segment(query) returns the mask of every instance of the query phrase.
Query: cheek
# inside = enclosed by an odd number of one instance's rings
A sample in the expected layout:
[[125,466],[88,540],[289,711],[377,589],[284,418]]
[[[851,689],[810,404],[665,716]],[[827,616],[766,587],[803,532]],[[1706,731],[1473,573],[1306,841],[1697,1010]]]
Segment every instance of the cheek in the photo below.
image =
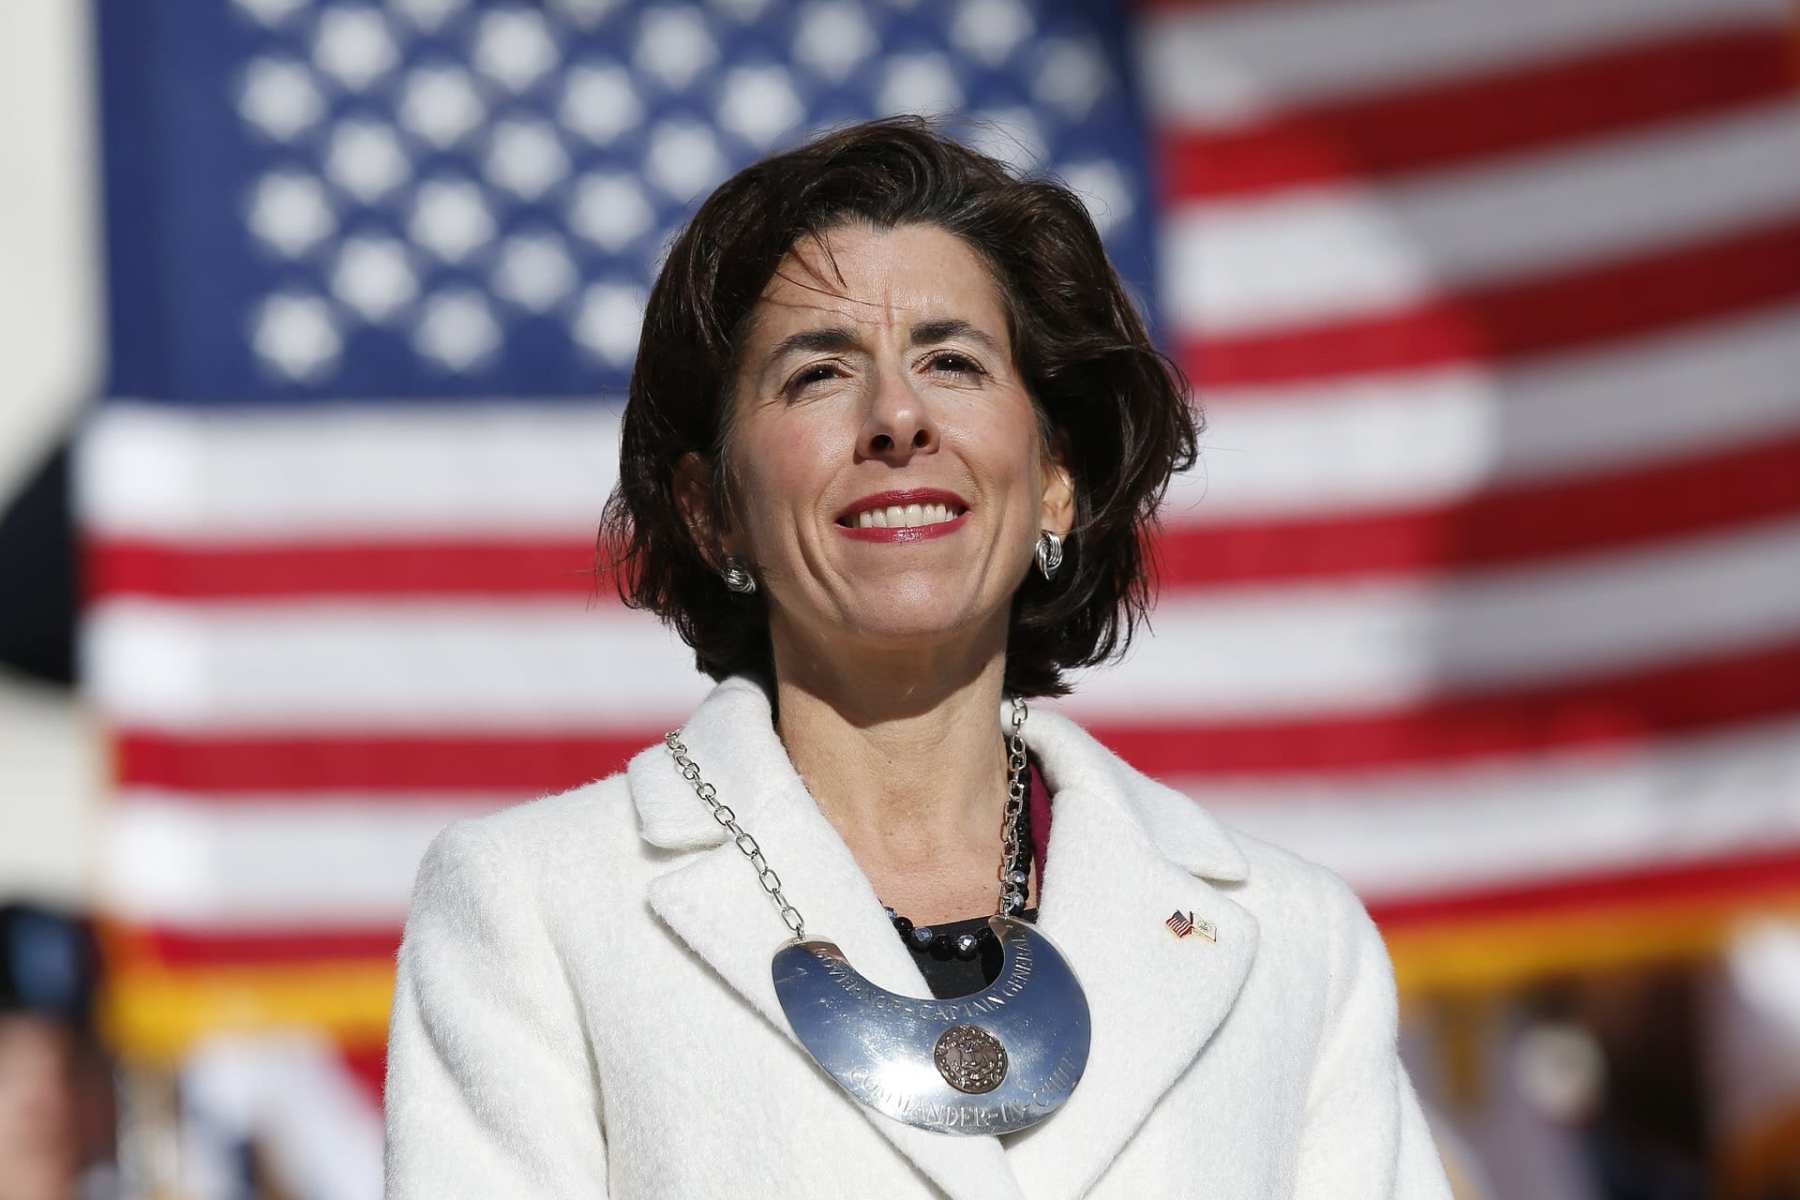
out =
[[1023,414],[1011,413],[1003,420],[966,427],[955,432],[956,441],[965,455],[997,490],[1011,501],[1030,501],[1034,520],[1042,457],[1038,426],[1028,407]]
[[798,422],[763,422],[753,431],[744,431],[737,444],[737,465],[745,515],[753,533],[770,533],[794,524],[795,514],[813,514],[831,478],[829,455],[833,453],[833,439],[825,432]]

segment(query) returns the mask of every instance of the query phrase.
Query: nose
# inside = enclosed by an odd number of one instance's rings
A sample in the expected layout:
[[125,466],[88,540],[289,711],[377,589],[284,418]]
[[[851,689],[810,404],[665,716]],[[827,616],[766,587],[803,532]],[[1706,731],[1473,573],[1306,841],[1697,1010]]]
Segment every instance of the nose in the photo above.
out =
[[903,379],[884,371],[874,382],[859,443],[862,456],[898,464],[908,461],[913,454],[934,452],[938,446],[939,433],[926,401]]

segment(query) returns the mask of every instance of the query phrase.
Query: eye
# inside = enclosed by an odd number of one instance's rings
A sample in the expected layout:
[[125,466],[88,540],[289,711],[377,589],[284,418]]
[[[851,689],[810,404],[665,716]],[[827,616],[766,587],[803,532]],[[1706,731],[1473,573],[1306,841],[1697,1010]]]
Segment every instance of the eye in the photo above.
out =
[[835,363],[815,363],[803,368],[788,380],[783,387],[783,393],[793,393],[803,389],[812,384],[824,381],[837,375],[839,371]]
[[955,374],[980,375],[985,373],[979,365],[967,355],[957,351],[945,351],[930,357],[929,366],[934,370],[944,370]]

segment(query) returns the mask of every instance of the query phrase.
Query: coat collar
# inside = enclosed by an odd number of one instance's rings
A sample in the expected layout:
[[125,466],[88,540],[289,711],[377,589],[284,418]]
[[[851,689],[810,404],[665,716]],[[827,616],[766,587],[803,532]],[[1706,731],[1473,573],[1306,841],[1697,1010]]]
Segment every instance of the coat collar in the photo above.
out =
[[[1138,772],[1068,718],[1042,708],[1034,708],[1024,730],[1026,741],[1054,793],[1069,789],[1103,792],[1123,799],[1163,856],[1192,874],[1225,883],[1245,880],[1248,868],[1244,855],[1226,829],[1193,799]],[[805,791],[772,727],[772,708],[763,686],[749,676],[737,675],[718,683],[683,727],[683,739],[706,778],[720,785],[727,775],[707,772],[708,756],[736,782],[730,802],[741,824],[754,832],[753,817],[782,795]],[[671,765],[665,748],[659,744],[636,755],[627,770],[644,840],[662,849],[691,850],[720,845],[728,836]],[[1004,705],[999,720],[1009,719]]]
[[[1088,996],[1094,1031],[1086,1075],[1063,1110],[1037,1127],[1001,1139],[935,1134],[892,1120],[843,1096],[947,1195],[960,1200],[1031,1196],[1073,1200],[1086,1193],[1231,1009],[1257,949],[1258,927],[1253,916],[1211,884],[1246,879],[1247,861],[1229,833],[1194,801],[1141,775],[1065,717],[1034,710],[1023,732],[1055,798],[1037,927],[1069,958]],[[849,850],[812,801],[773,730],[768,696],[750,677],[732,677],[717,686],[683,728],[689,753],[781,875],[785,895],[808,918],[807,935],[832,939],[867,978],[891,990],[925,996],[928,988]],[[693,851],[651,882],[649,903],[662,920],[790,1041],[794,1039],[774,993],[769,957],[787,936],[753,871],[659,744],[638,754],[626,769],[644,840],[664,849]],[[1212,924],[1218,940],[1176,936],[1163,922],[1175,911]]]

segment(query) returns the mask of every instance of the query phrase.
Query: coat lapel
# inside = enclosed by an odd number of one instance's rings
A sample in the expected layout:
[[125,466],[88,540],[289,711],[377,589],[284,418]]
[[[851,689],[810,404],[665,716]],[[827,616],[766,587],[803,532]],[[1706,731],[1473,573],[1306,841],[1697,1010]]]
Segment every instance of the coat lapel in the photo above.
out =
[[[1158,1101],[1193,1061],[1233,1005],[1257,949],[1256,919],[1206,881],[1244,879],[1246,861],[1229,836],[1197,803],[1136,773],[1069,720],[1040,709],[1026,722],[1025,737],[1055,797],[1038,925],[1072,963],[1088,997],[1094,1032],[1085,1076],[1061,1113],[1008,1139],[943,1135],[916,1129],[843,1097],[945,1193],[958,1200],[1024,1197],[1075,1200],[1091,1188]],[[808,919],[808,935],[834,940],[864,975],[885,988],[922,997],[931,993],[846,845],[811,801],[772,728],[768,698],[754,681],[735,677],[719,685],[683,729],[688,751],[780,873],[786,896]],[[751,868],[658,744],[633,758],[627,773],[645,840],[664,849],[691,850],[649,886],[650,906],[670,928],[804,1056],[775,997],[769,958],[787,935]],[[1179,937],[1164,923],[1176,911],[1215,931]]]
[[[722,801],[732,806],[742,827],[754,835],[781,879],[784,893],[808,920],[807,935],[835,941],[864,976],[890,990],[925,997],[930,990],[890,924],[872,887],[837,833],[815,807],[772,730],[768,701],[755,683],[735,678],[719,685],[684,728],[683,741]],[[769,960],[788,935],[750,865],[676,770],[661,744],[636,755],[627,769],[645,840],[670,849],[704,848],[651,881],[648,898],[653,911],[726,982],[793,1044],[794,1052],[812,1061],[794,1036],[775,994]],[[860,1113],[945,1194],[957,1200],[1024,1200],[996,1137],[940,1135],[898,1122],[840,1093],[844,1105]],[[821,1081],[836,1091],[837,1086],[820,1070]]]
[[[1207,882],[1243,880],[1247,863],[1229,835],[1196,802],[1137,773],[1063,716],[1038,710],[1027,722],[1027,737],[1054,797],[1050,839],[1044,866],[1038,926],[1073,964],[1088,999],[1093,1029],[1087,1072],[1061,1113],[1013,1137],[1008,1153],[1022,1189],[1035,1199],[1071,1200],[1087,1194],[1164,1094],[1188,1068],[1228,1014],[1245,981],[1260,938],[1255,916]],[[1165,922],[1176,913],[1193,918],[1194,931],[1182,937]]]

